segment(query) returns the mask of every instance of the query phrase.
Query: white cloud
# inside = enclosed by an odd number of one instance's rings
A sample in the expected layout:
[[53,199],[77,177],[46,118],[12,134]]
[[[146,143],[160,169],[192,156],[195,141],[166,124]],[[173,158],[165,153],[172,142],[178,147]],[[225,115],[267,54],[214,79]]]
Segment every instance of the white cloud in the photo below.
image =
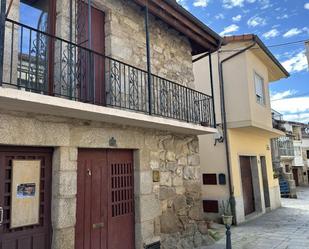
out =
[[304,122],[305,123],[309,122],[309,97],[296,97],[294,98],[284,98],[276,101],[272,101],[271,106],[272,104],[272,108],[281,113],[284,115],[284,119],[292,121]]
[[307,3],[305,3],[304,6],[305,9],[309,10],[309,2]]
[[266,25],[266,21],[265,19],[258,16],[254,16],[256,17],[251,17],[247,22],[248,26],[253,27],[259,26],[263,26]]
[[244,3],[244,0],[223,0],[223,7],[228,8],[239,7],[243,7]]
[[193,4],[195,7],[207,7],[209,2],[209,0],[195,0]]
[[279,16],[276,17],[276,19],[280,20],[284,19],[288,19],[290,17],[286,14]]
[[215,15],[215,19],[219,20],[220,19],[224,19],[225,17],[222,13],[218,13],[220,14]]
[[277,29],[271,29],[271,30],[263,34],[262,36],[266,39],[277,37],[280,33]]
[[271,101],[277,101],[285,98],[290,97],[296,94],[297,92],[297,91],[293,89],[291,89],[285,91],[279,92],[271,92]]
[[176,0],[177,3],[181,5],[183,5],[181,6],[188,10],[189,8],[187,4],[187,1],[185,0]]
[[239,30],[239,26],[238,26],[234,24],[231,25],[224,28],[224,30],[219,34],[222,36],[235,32]]
[[305,50],[303,50],[295,55],[291,58],[287,59],[286,61],[282,62],[282,64],[286,69],[286,70],[290,72],[290,73],[303,71],[308,69],[308,64],[307,59],[305,54]]
[[283,35],[284,38],[289,38],[293,36],[295,36],[303,32],[301,31],[303,30],[296,28],[292,28]]
[[269,0],[259,0],[259,2],[260,2],[262,6],[261,7],[262,11],[264,9],[266,9],[273,6],[272,3],[271,5]]
[[242,15],[239,14],[233,17],[232,18],[233,21],[235,22],[239,22],[241,20],[242,16]]

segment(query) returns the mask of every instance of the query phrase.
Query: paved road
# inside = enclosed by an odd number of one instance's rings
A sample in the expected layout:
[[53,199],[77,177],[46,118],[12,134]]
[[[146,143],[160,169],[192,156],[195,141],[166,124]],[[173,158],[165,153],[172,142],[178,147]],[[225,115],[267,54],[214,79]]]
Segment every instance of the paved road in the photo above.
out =
[[[282,207],[272,212],[270,212],[254,220],[239,226],[232,229],[232,239],[233,249],[309,249],[309,187],[307,188],[298,188],[298,199],[282,199]],[[202,249],[225,249],[225,238],[216,243],[215,245],[201,248]]]

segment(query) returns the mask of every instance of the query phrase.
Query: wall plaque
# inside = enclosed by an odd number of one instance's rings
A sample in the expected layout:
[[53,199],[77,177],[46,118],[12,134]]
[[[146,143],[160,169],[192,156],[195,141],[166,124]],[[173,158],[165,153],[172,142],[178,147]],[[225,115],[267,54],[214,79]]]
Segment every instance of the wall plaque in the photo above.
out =
[[14,228],[38,224],[39,223],[40,189],[40,170],[41,160],[12,160],[12,167],[11,206],[11,219],[10,228]]

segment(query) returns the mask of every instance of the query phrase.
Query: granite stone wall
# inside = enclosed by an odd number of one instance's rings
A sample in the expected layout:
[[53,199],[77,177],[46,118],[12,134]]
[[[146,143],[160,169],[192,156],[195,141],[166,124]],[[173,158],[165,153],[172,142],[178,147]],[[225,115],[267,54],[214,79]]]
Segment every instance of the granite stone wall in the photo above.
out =
[[[163,249],[193,248],[211,242],[207,234],[207,225],[203,219],[201,203],[200,165],[199,158],[198,141],[196,136],[175,134],[156,130],[144,129],[105,123],[63,118],[54,116],[15,112],[8,112],[0,110],[1,115],[0,122],[0,145],[29,146],[46,146],[54,148],[53,162],[52,205],[53,249],[74,249],[74,242],[76,217],[77,159],[77,148],[125,148],[134,150],[135,178],[135,202],[136,206],[135,217],[136,248],[140,249],[146,244],[161,240]],[[160,178],[158,182],[153,182],[153,171],[160,171]],[[117,142],[117,147],[110,147],[109,140],[113,136]]]

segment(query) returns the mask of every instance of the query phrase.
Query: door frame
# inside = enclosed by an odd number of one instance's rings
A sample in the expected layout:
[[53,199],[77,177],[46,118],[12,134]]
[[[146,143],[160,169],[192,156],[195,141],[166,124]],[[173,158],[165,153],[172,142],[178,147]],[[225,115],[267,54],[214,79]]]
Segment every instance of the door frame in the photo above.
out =
[[[44,210],[44,219],[48,219],[47,220],[46,222],[48,226],[46,228],[49,238],[46,239],[47,244],[48,242],[47,248],[52,248],[52,241],[53,235],[52,231],[53,227],[52,220],[52,207],[53,175],[53,158],[54,148],[50,147],[43,147],[37,146],[33,147],[29,146],[17,146],[5,145],[1,145],[0,148],[0,152],[15,153],[13,152],[20,153],[42,153],[49,154],[50,158],[50,163],[48,171],[49,173],[49,177],[46,177],[47,174],[45,172],[45,177],[46,185],[48,185],[46,197],[45,195],[44,198],[45,202],[46,200],[47,206],[46,210]],[[5,179],[4,175],[0,174],[0,181],[3,181]],[[0,206],[3,206],[4,203],[2,203],[3,199],[4,198],[0,198]],[[4,190],[0,190],[0,195],[4,195]],[[21,237],[23,235],[23,231],[18,231],[18,233],[22,233],[20,235]],[[14,234],[10,236],[14,237]],[[41,201],[41,196],[40,198],[40,203]],[[27,235],[27,233],[24,234]]]
[[[258,166],[258,162],[257,160],[259,156],[259,155],[251,153],[239,153],[237,154],[238,166],[238,171],[240,176],[240,180],[242,179],[241,174],[240,156],[241,157],[249,157],[250,159],[251,170],[252,178],[253,191],[254,197],[254,201],[255,211],[249,215],[245,215],[244,208],[244,204],[243,207],[243,212],[244,218],[245,218],[252,215],[262,213],[263,211],[262,201],[260,180],[261,175],[260,172],[261,172]],[[240,182],[240,187],[241,199],[243,203],[243,196],[244,190],[243,192],[242,182]],[[254,177],[253,173],[255,173],[258,177],[259,178]]]
[[[267,164],[266,156],[264,154],[260,154],[259,157],[261,169],[262,179],[262,185],[263,189],[264,197],[265,208],[269,208],[271,207],[270,192],[268,179]],[[265,161],[265,171],[263,170],[262,159],[263,157]],[[263,178],[266,177],[266,179]],[[265,195],[267,194],[268,196]],[[264,174],[265,172],[265,176]],[[266,182],[266,186],[265,185]],[[264,188],[266,187],[266,189]]]

